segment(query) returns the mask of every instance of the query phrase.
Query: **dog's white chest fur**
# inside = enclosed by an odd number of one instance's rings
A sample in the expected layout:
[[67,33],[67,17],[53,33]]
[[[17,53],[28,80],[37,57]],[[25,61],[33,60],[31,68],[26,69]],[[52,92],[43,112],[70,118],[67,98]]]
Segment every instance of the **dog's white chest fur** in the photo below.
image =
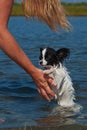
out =
[[64,107],[70,107],[74,105],[75,103],[74,102],[75,98],[74,93],[74,88],[73,88],[71,79],[68,73],[66,68],[65,68],[61,63],[59,67],[54,66],[56,67],[52,67],[49,69],[45,70],[45,73],[49,74],[49,76],[50,76],[54,79],[54,83],[55,82],[57,86],[52,88],[56,95],[56,97],[58,104]]

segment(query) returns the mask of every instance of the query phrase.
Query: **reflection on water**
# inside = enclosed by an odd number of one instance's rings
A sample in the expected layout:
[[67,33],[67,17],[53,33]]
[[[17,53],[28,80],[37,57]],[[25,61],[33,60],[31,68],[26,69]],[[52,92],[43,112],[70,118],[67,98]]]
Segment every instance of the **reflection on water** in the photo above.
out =
[[[39,63],[38,65],[39,49],[41,47],[49,46],[55,48],[53,49],[58,49],[62,47],[66,47],[70,48],[71,52],[71,55],[69,60],[65,63],[70,73],[70,75],[72,79],[74,88],[75,88],[76,101],[77,105],[72,108],[68,108],[68,109],[57,106],[56,102],[54,101],[53,101],[49,103],[41,97],[38,93],[36,89],[36,87],[31,78],[17,65],[12,61],[1,51],[0,52],[0,128],[9,128],[14,129],[14,127],[22,129],[39,129],[43,130],[44,128],[49,129],[53,128],[55,130],[74,130],[72,129],[79,130],[86,130],[87,128],[87,66],[87,27],[87,17],[71,17],[69,18],[71,23],[74,27],[73,31],[69,33],[62,31],[61,32],[57,34],[51,31],[47,26],[33,21],[27,22],[25,18],[23,17],[11,17],[9,25],[9,28],[12,33],[16,38],[20,45],[24,50],[25,52],[30,58],[35,65],[40,68]],[[22,26],[19,25],[21,24]]]
[[49,127],[58,126],[56,127],[60,126],[65,125],[70,125],[78,123],[77,122],[77,118],[80,119],[84,118],[80,116],[82,115],[81,114],[82,106],[81,106],[77,104],[75,106],[68,108],[64,108],[60,106],[55,106],[52,110],[50,114],[45,118],[42,119],[38,121],[41,126],[48,126],[49,123]]

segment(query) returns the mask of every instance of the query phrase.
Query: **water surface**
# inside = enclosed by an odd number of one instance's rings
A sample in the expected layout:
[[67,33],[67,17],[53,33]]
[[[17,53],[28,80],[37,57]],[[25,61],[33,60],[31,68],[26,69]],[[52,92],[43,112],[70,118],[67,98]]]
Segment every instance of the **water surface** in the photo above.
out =
[[39,49],[41,47],[45,47],[47,46],[52,47],[57,50],[58,49],[62,47],[69,47],[71,52],[70,59],[66,61],[65,65],[67,66],[69,72],[72,79],[74,88],[75,88],[76,102],[82,106],[84,106],[82,110],[78,112],[71,112],[73,111],[63,109],[58,106],[58,111],[54,112],[52,111],[56,108],[57,104],[53,99],[53,101],[49,103],[44,99],[40,96],[36,89],[36,87],[30,76],[21,68],[7,57],[1,50],[0,53],[0,128],[11,128],[18,127],[16,128],[24,127],[22,128],[28,127],[33,128],[35,125],[35,128],[41,127],[44,128],[44,127],[57,128],[63,129],[63,130],[68,128],[72,129],[73,128],[77,130],[78,129],[86,129],[87,123],[87,17],[69,17],[69,20],[73,26],[73,28],[72,32],[66,32],[60,29],[60,33],[55,33],[50,30],[46,25],[42,24],[37,21],[31,21],[33,20],[28,21],[23,17],[11,17],[9,24],[9,29],[25,52],[36,66],[40,68],[39,63],[38,65]]

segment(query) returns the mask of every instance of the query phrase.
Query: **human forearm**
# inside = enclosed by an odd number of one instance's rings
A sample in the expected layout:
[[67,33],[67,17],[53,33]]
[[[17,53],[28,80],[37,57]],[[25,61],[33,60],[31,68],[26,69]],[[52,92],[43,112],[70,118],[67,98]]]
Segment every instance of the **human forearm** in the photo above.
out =
[[0,35],[0,47],[6,54],[7,55],[18,64],[28,73],[32,76],[32,75],[34,72],[36,67],[33,65],[29,59],[22,50],[19,46],[14,38],[8,31],[9,30],[4,30]]

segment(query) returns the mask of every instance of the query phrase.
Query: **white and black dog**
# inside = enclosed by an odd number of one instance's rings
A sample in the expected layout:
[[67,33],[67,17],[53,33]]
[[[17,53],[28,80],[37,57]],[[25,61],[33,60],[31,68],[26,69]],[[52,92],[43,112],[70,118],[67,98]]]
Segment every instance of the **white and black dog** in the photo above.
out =
[[56,51],[52,48],[46,47],[48,48],[40,48],[40,58],[39,56],[40,62],[39,60],[40,65],[44,67],[46,69],[44,70],[46,74],[47,74],[54,79],[54,83],[55,82],[57,86],[52,88],[56,95],[57,96],[55,96],[59,105],[65,107],[70,107],[74,106],[75,102],[74,103],[75,97],[74,93],[75,91],[73,87],[71,79],[68,72],[67,71],[66,67],[63,64],[64,59],[68,57],[70,54],[70,50],[67,48],[62,48]]

